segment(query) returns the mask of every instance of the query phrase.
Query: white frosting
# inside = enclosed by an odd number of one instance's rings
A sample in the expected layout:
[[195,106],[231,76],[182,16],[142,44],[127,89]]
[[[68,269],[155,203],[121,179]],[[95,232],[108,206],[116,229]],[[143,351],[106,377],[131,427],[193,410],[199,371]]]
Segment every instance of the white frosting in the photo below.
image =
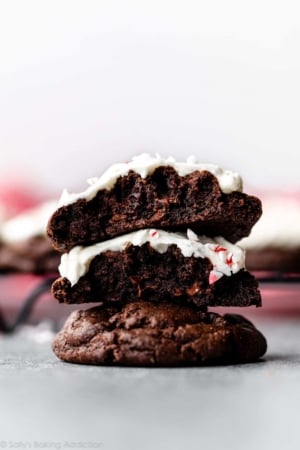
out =
[[44,203],[33,209],[28,210],[3,223],[0,232],[0,237],[3,242],[8,243],[15,243],[29,238],[35,236],[42,235],[46,235],[46,228],[48,220],[57,208],[57,201],[50,201]]
[[263,201],[263,215],[253,228],[249,237],[243,239],[239,243],[247,249],[262,249],[267,247],[292,249],[300,246],[300,202],[299,198],[289,195],[282,194],[273,196],[264,196]]
[[59,202],[59,206],[64,206],[75,202],[80,199],[90,200],[95,197],[98,191],[102,189],[108,190],[112,189],[118,178],[122,176],[126,176],[131,170],[137,173],[143,178],[145,178],[153,173],[155,169],[161,166],[170,166],[174,168],[180,176],[184,176],[196,171],[208,171],[214,175],[218,180],[221,190],[225,193],[230,193],[234,191],[242,191],[242,180],[239,174],[223,169],[216,165],[210,164],[199,164],[194,157],[189,157],[186,162],[176,162],[174,158],[170,157],[164,159],[158,153],[154,156],[147,154],[142,154],[135,157],[130,161],[126,163],[115,164],[106,170],[100,178],[90,178],[88,181],[89,187],[84,191],[80,193],[70,193],[66,190],[63,191],[61,198]]
[[87,273],[90,264],[94,257],[104,252],[109,251],[121,252],[129,244],[136,246],[141,246],[148,242],[158,253],[165,253],[170,245],[176,245],[185,257],[208,258],[213,265],[213,269],[210,274],[209,282],[213,283],[224,275],[229,276],[234,273],[245,267],[245,257],[244,250],[238,246],[230,243],[221,237],[212,239],[204,236],[199,237],[189,229],[187,235],[180,233],[174,233],[153,229],[145,229],[124,235],[99,243],[86,247],[80,246],[76,246],[68,253],[62,255],[59,271],[61,275],[69,280],[72,286],[76,284],[80,278]]

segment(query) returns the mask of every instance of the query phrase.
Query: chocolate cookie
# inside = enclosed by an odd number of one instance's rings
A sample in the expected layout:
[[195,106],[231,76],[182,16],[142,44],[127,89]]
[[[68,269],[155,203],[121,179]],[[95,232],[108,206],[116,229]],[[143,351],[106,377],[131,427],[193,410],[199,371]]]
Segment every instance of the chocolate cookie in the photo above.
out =
[[233,243],[248,235],[252,227],[259,218],[262,212],[260,199],[237,191],[225,193],[221,190],[218,180],[213,174],[205,170],[201,171],[197,170],[184,176],[180,176],[174,168],[169,166],[159,167],[152,173],[144,178],[137,173],[131,170],[127,175],[118,177],[110,189],[102,189],[94,192],[92,196],[84,193],[78,195],[79,199],[75,201],[61,206],[53,215],[48,224],[48,234],[55,248],[61,252],[67,252],[76,245],[88,245],[140,229],[157,227],[167,230],[185,231],[188,227],[198,234],[203,234],[209,236],[221,236]]
[[60,259],[60,254],[53,249],[50,240],[46,234],[46,226],[50,216],[56,208],[57,201],[47,201],[12,218],[3,222],[0,228],[0,272],[21,272],[42,273],[57,272]]
[[8,243],[0,242],[0,273],[7,272],[16,272],[41,274],[46,273],[57,273],[60,259],[60,254],[55,250],[53,248],[49,240],[46,236],[34,236],[22,241],[14,243]]
[[[140,299],[151,301],[157,304],[164,302],[172,302],[180,304],[192,303],[198,306],[239,306],[262,305],[257,280],[244,268],[231,275],[231,261],[219,268],[227,271],[228,276],[214,269],[214,263],[207,258],[190,256],[186,257],[181,253],[187,249],[180,250],[177,245],[170,245],[164,253],[154,249],[148,242],[141,246],[129,245],[122,251],[107,251],[88,260],[89,264],[86,274],[74,280],[73,287],[69,278],[63,277],[56,280],[51,288],[54,296],[60,303],[89,303],[100,302],[108,306],[115,302],[125,303],[134,302]],[[75,248],[73,253],[63,256],[67,270],[77,258],[80,264],[73,266],[70,275],[80,273],[83,269],[83,258],[88,249]],[[224,254],[226,249],[216,244],[207,244],[216,258],[226,258]],[[182,238],[182,242],[193,245],[191,241]],[[159,233],[165,236],[164,232],[160,230]]]
[[267,344],[265,338],[249,321],[238,315],[227,314],[223,316],[213,313],[202,312],[191,306],[179,306],[171,303],[155,305],[146,301],[123,306],[114,306],[110,308],[96,307],[88,310],[73,312],[67,320],[63,329],[56,337],[53,343],[53,351],[62,360],[74,363],[138,366],[175,366],[244,363],[258,360],[266,352]]
[[[252,248],[248,250],[247,249],[246,258],[247,267],[252,271],[261,271],[266,273],[271,272],[275,275],[277,274],[278,278],[290,274],[299,275],[300,271],[300,247],[293,249],[280,248],[275,246],[271,248],[268,247],[261,249]],[[269,273],[270,277],[271,273]]]
[[253,228],[249,237],[242,240],[240,245],[245,246],[247,269],[257,271],[268,271],[296,273],[300,273],[300,198],[299,193],[273,192],[262,193],[264,214],[259,221]]

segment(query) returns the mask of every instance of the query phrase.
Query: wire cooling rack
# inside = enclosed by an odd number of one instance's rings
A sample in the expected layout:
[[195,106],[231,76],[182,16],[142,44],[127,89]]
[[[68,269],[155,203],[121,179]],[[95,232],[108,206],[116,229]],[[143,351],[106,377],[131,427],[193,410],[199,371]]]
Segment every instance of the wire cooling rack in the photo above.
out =
[[[19,309],[16,314],[12,321],[6,320],[0,308],[0,332],[8,334],[14,332],[17,327],[21,325],[26,323],[31,313],[33,308],[37,302],[41,299],[44,294],[49,293],[50,295],[50,290],[52,283],[57,278],[52,276],[50,277],[46,277],[41,280],[39,280],[28,294],[22,299],[18,302],[20,305]],[[10,300],[9,297],[7,300],[8,304]]]

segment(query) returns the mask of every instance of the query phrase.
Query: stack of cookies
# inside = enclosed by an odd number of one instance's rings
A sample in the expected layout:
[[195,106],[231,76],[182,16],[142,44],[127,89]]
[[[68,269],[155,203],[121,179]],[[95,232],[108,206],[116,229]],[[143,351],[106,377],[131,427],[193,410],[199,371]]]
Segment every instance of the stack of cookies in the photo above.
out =
[[78,363],[156,366],[165,366],[240,363],[256,360],[266,352],[266,341],[262,334],[246,319],[239,315],[208,312],[207,308],[214,306],[261,306],[261,299],[256,279],[245,269],[245,252],[234,243],[248,235],[261,214],[261,201],[242,192],[242,182],[239,175],[210,164],[200,164],[191,158],[184,162],[143,154],[126,163],[113,165],[101,177],[88,180],[90,186],[83,192],[73,195],[64,190],[58,208],[49,220],[48,234],[56,250],[61,251],[60,277],[53,283],[52,290],[54,296],[59,302],[68,304],[97,303],[93,308],[73,312],[54,341],[53,350],[58,357],[65,361]]

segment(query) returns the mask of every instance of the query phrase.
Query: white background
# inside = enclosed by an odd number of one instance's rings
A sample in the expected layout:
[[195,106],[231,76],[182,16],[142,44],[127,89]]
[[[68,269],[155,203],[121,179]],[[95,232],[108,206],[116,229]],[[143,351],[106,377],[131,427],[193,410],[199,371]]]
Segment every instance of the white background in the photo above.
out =
[[29,1],[0,0],[0,174],[2,178],[13,172],[36,178],[51,190],[84,188],[86,177],[98,175],[111,163],[123,161],[142,151],[155,152],[184,159],[192,153],[202,162],[212,162],[240,172],[247,184],[261,188],[300,189],[299,169],[300,125],[300,19],[298,2],[265,0],[253,1],[169,1],[89,0]]

